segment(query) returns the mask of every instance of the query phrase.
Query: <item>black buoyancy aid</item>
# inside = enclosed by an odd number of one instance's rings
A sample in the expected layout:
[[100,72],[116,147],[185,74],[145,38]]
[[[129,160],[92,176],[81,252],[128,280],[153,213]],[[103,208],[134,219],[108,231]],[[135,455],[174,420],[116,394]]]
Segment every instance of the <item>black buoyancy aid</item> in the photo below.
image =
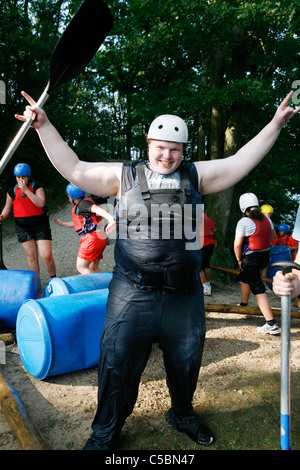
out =
[[[80,202],[72,208],[72,217],[74,225],[74,228],[77,234],[81,237],[96,230],[98,225],[102,218],[94,213],[90,213],[87,217],[80,214],[79,207]],[[84,198],[94,204],[94,200],[88,198]]]
[[[197,183],[191,180],[191,175],[197,176],[194,164],[179,166],[180,186],[176,189],[149,189],[145,172],[145,161],[135,165],[123,165],[122,183],[126,178],[126,172],[132,172],[133,179],[128,188],[122,189],[122,194],[116,205],[116,218],[118,233],[115,249],[115,255],[116,265],[113,271],[117,277],[128,279],[140,288],[149,289],[167,289],[185,292],[192,292],[198,286],[201,257],[198,228],[201,211],[201,196],[197,189]],[[164,179],[168,179],[168,175],[164,175]]]

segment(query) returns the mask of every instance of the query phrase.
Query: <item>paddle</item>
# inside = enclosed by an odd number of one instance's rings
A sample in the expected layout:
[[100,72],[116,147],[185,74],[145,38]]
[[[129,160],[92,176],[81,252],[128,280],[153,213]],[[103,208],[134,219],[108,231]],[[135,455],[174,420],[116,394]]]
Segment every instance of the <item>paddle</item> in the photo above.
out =
[[[111,30],[114,21],[111,13],[106,3],[101,0],[85,0],[75,14],[56,45],[52,55],[50,66],[50,77],[47,85],[45,89],[37,102],[37,106],[43,107],[52,92],[60,85],[71,80],[77,76],[91,60]],[[1,174],[31,125],[31,120],[27,118],[0,161],[0,174]]]
[[[281,433],[280,434],[281,450],[291,450],[290,431],[290,336],[291,314],[291,294],[281,296],[281,403],[280,426]],[[284,275],[290,272],[294,269],[300,270],[300,265],[291,261],[277,261],[270,266],[273,268],[280,268]]]

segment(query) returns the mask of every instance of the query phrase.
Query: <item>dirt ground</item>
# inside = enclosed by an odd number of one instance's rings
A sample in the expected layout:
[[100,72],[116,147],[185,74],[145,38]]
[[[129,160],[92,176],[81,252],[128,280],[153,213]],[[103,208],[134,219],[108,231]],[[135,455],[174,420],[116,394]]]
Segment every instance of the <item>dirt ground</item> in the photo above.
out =
[[[251,315],[207,312],[207,333],[202,366],[194,399],[195,408],[202,414],[207,424],[222,423],[223,430],[215,429],[216,443],[204,450],[233,449],[247,450],[251,444],[244,442],[244,434],[252,434],[256,443],[252,448],[271,449],[266,436],[256,436],[256,424],[247,422],[250,409],[267,428],[279,434],[280,370],[280,351],[281,337],[258,334],[256,328],[264,323],[263,317]],[[39,380],[34,379],[25,369],[20,359],[17,343],[6,345],[5,364],[0,365],[1,369],[24,404],[26,409],[39,428],[53,450],[81,450],[91,433],[91,425],[96,408],[97,396],[97,367]],[[162,355],[158,345],[154,343],[152,353],[142,378],[137,402],[133,413],[126,421],[121,437],[120,450],[163,449],[168,450],[181,449],[200,450],[188,437],[173,430],[166,420],[166,413],[170,406],[170,400],[166,384]],[[53,251],[57,266],[57,276],[62,277],[77,274],[75,264],[79,240],[73,231],[53,224],[53,216],[66,220],[70,219],[70,206],[66,206],[50,217],[53,234]],[[294,424],[293,433],[297,448],[300,449],[300,319],[292,319],[291,332],[291,369],[292,409]],[[212,280],[212,296],[204,298],[206,303],[236,305],[240,300],[240,287],[234,278],[224,278],[223,282]],[[14,235],[4,238],[3,245],[4,263],[8,269],[27,269],[25,257]],[[3,415],[0,411],[0,450],[20,450],[20,445]],[[106,249],[101,266],[101,271],[112,271],[114,243],[113,239]],[[262,416],[258,414],[265,404],[275,404],[276,414],[271,416],[262,411]],[[280,310],[280,300],[273,294],[268,294],[272,307]],[[41,280],[44,287],[49,279],[43,268],[41,268]],[[224,431],[228,425],[235,442],[228,442],[228,435]],[[255,299],[251,297],[249,305],[256,307]],[[294,305],[293,310],[300,311]],[[261,439],[261,447],[257,444]],[[5,236],[5,223],[3,229]],[[280,313],[278,319],[280,325]]]

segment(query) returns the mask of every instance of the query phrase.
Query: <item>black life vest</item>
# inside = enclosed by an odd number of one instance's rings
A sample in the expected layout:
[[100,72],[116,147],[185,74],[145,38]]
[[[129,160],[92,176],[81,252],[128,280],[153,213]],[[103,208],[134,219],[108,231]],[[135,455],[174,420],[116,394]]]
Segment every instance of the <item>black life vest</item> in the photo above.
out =
[[[72,219],[74,224],[74,228],[78,235],[81,237],[96,230],[99,223],[102,219],[101,217],[92,212],[86,215],[81,215],[80,210],[79,203],[72,207]],[[91,203],[95,204],[94,200],[90,198],[85,198],[83,199],[91,202]]]
[[199,281],[199,273],[201,262],[201,254],[199,240],[199,220],[201,216],[201,196],[197,189],[197,171],[193,164],[186,165],[181,164],[175,175],[159,175],[167,183],[176,176],[180,181],[177,188],[171,189],[149,189],[147,178],[145,174],[145,162],[141,162],[136,165],[123,165],[122,180],[122,193],[116,205],[117,238],[115,249],[115,261],[114,276],[123,279],[128,279],[141,289],[166,289],[184,292],[190,292],[196,289]]

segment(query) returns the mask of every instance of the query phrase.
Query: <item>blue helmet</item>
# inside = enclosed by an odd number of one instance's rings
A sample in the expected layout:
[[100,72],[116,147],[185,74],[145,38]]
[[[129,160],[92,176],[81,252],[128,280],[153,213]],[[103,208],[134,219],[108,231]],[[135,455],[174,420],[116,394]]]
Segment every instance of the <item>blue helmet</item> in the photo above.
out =
[[282,225],[281,223],[278,227],[278,231],[282,231],[286,234],[289,233],[290,229],[288,225],[284,223]]
[[26,176],[31,177],[31,169],[29,165],[25,163],[18,163],[14,168],[14,175],[17,176]]
[[72,200],[76,200],[77,199],[85,196],[85,192],[82,190],[78,188],[71,183],[69,183],[66,188],[66,193],[69,194]]

